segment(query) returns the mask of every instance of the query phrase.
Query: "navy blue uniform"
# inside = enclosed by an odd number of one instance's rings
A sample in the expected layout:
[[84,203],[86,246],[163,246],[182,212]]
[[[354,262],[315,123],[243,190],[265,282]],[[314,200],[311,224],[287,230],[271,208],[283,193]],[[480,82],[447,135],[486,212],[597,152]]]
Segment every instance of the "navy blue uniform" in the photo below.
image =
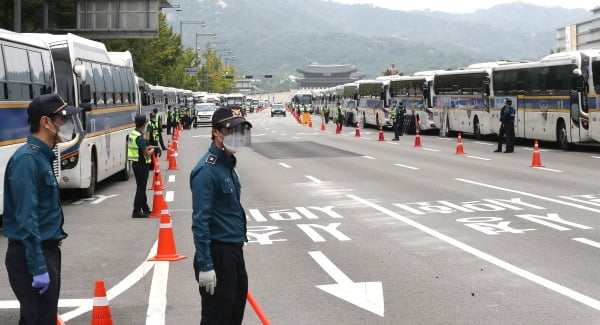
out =
[[[60,203],[58,184],[52,168],[52,161],[56,158],[51,148],[39,139],[29,135],[27,142],[14,153],[7,165],[4,182],[4,194],[3,231],[9,242],[5,262],[11,286],[20,303],[21,323],[26,324],[51,324],[56,323],[57,308],[60,289],[60,270],[61,262],[60,241],[68,236],[63,230],[64,217]],[[40,295],[37,288],[32,288],[33,275],[39,275],[49,272],[50,285],[47,291]]]
[[199,271],[209,271],[214,269],[217,277],[217,285],[213,295],[208,294],[205,290],[200,290],[202,301],[202,324],[241,324],[243,317],[248,287],[248,281],[242,249],[243,245],[247,240],[246,233],[246,215],[240,201],[241,185],[235,168],[235,157],[227,154],[213,143],[208,151],[200,160],[191,173],[190,180],[193,201],[192,228],[195,247],[194,266],[196,277]]

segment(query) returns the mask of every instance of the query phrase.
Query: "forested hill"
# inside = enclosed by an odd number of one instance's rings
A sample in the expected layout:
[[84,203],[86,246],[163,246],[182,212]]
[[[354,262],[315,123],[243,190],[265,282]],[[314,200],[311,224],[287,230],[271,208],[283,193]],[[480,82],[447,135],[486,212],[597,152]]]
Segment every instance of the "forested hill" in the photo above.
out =
[[[240,73],[273,73],[281,77],[288,74],[298,74],[294,69],[312,62],[327,64],[334,63],[353,63],[370,78],[380,75],[390,63],[395,63],[403,72],[411,73],[416,71],[464,66],[469,63],[501,59],[536,59],[547,54],[556,47],[556,29],[591,16],[588,10],[538,6],[518,2],[501,5],[467,14],[452,14],[430,11],[403,11],[389,10],[366,5],[347,5],[321,0],[182,0],[173,2],[181,5],[182,11],[170,13],[168,17],[175,31],[179,31],[179,21],[202,20],[206,22],[206,27],[190,24],[183,24],[184,45],[195,48],[194,33],[218,33],[217,43],[213,47],[231,49],[243,65]],[[212,38],[199,36],[197,41],[203,45]]]

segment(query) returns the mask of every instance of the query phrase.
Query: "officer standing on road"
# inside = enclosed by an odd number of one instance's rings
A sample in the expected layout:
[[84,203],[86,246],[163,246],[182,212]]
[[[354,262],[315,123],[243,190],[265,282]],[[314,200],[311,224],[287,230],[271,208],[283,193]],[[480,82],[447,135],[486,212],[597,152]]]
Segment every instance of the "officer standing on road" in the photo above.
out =
[[506,101],[506,106],[503,114],[503,118],[506,136],[506,147],[504,153],[512,153],[514,150],[515,135],[514,128],[515,110],[512,106],[512,102],[509,98]]
[[504,116],[504,112],[506,108],[507,104],[507,98],[505,98],[503,102],[503,106],[500,111],[500,115],[499,119],[500,121],[500,125],[498,135],[498,140],[497,138],[498,143],[497,148],[494,152],[502,152],[502,145],[504,138],[505,133]]
[[242,324],[248,289],[248,280],[242,248],[247,239],[246,234],[246,214],[241,204],[240,197],[241,185],[235,168],[236,160],[234,154],[240,146],[250,146],[250,124],[241,116],[241,106],[227,106],[216,111],[212,118],[212,143],[208,151],[200,160],[190,174],[190,184],[193,202],[192,229],[195,247],[194,268],[200,291],[202,307],[202,315],[201,324]]
[[[150,120],[148,124],[147,122],[147,129],[146,127],[147,135],[147,140],[148,144],[156,147],[155,152],[158,158],[159,157],[161,156],[161,150],[158,146],[159,132],[159,128],[158,124],[157,117],[154,112],[150,112]],[[152,170],[153,166],[151,166]]]
[[143,133],[147,123],[145,115],[137,115],[135,118],[135,122],[136,128],[129,133],[128,144],[128,160],[132,162],[132,166],[136,181],[136,191],[133,206],[132,218],[147,218],[151,212],[147,202],[146,190],[149,173],[150,158],[154,152],[156,146],[147,146]]
[[339,102],[337,104],[337,123],[339,126],[339,131],[341,132],[344,120],[344,118],[341,106]]
[[170,105],[168,105],[167,108],[167,135],[170,135],[173,124],[173,113],[172,109]]
[[157,138],[158,142],[156,145],[160,144],[160,148],[164,151],[167,150],[166,145],[165,147],[162,135],[163,127],[163,122],[161,117],[158,113],[158,109],[157,108],[153,108],[153,112],[156,120],[155,121],[155,126],[157,130],[157,134],[158,136]]
[[14,153],[7,164],[4,182],[4,194],[3,231],[8,240],[5,262],[10,285],[20,304],[20,324],[56,324],[61,277],[61,258],[60,243],[68,236],[63,230],[64,217],[60,202],[58,184],[52,168],[52,161],[56,159],[53,149],[58,142],[71,140],[75,129],[72,117],[83,109],[69,106],[57,94],[45,94],[34,99],[29,105],[27,111],[31,135],[27,137],[27,142]]
[[323,113],[325,124],[328,124],[329,118],[329,109],[326,103],[323,109]]
[[399,137],[401,134],[400,127],[401,129],[400,120],[400,110],[399,105],[395,104],[391,111],[391,114],[393,121],[394,139],[393,137],[392,141],[399,141]]

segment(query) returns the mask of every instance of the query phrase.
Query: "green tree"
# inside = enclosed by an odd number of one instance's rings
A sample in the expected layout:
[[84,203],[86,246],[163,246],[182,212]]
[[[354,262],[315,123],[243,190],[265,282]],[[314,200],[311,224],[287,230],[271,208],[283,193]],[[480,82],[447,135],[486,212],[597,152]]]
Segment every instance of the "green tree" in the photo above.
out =
[[[235,85],[234,79],[236,74],[235,69],[232,65],[225,66],[217,54],[216,50],[207,45],[205,52],[202,53],[202,65],[198,73],[197,77],[200,85],[200,89],[205,91],[219,93],[229,93]],[[226,77],[231,75],[230,79]]]

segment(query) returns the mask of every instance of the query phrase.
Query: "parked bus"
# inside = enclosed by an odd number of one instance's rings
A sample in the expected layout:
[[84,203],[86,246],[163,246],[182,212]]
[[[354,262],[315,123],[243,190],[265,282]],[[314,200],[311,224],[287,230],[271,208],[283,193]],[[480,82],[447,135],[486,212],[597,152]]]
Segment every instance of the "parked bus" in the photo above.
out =
[[[9,159],[15,151],[27,141],[27,137],[30,133],[27,112],[27,108],[32,99],[43,94],[56,92],[55,74],[50,51],[47,44],[40,39],[0,29],[0,183],[0,195],[4,190],[4,176]],[[3,201],[0,199],[0,216],[3,212]]]
[[313,106],[312,108],[313,100],[313,96],[311,92],[301,91],[303,92],[296,92],[292,98],[292,103],[294,104],[294,108],[299,108],[301,112],[303,111],[303,107],[306,106],[307,110],[312,113],[313,111]]
[[76,144],[59,144],[60,162],[59,188],[80,189],[84,196],[89,197],[93,195],[98,182],[118,173],[120,178],[124,180],[129,178],[131,167],[127,160],[127,147],[128,135],[134,127],[134,118],[141,108],[131,56],[128,51],[110,55],[103,43],[90,40],[72,34],[62,35],[36,34],[48,41],[56,71],[57,91],[70,105],[84,107],[84,111],[79,114],[79,132],[83,135]]
[[[359,117],[357,101],[358,97],[358,83],[347,83],[343,85],[343,93],[341,101],[341,107],[344,117],[345,125],[354,127],[358,121],[358,115]],[[335,114],[337,114],[337,106],[336,110]]]
[[363,127],[369,126],[382,127],[392,127],[391,115],[390,111],[384,107],[384,81],[380,80],[361,80],[357,81],[358,87],[358,119],[362,121]]
[[389,84],[388,95],[391,102],[402,102],[406,109],[406,115],[414,119],[414,123],[418,123],[418,130],[426,130],[437,129],[434,119],[433,111],[431,111],[433,95],[433,74],[421,74],[410,76],[393,76],[388,79]]

